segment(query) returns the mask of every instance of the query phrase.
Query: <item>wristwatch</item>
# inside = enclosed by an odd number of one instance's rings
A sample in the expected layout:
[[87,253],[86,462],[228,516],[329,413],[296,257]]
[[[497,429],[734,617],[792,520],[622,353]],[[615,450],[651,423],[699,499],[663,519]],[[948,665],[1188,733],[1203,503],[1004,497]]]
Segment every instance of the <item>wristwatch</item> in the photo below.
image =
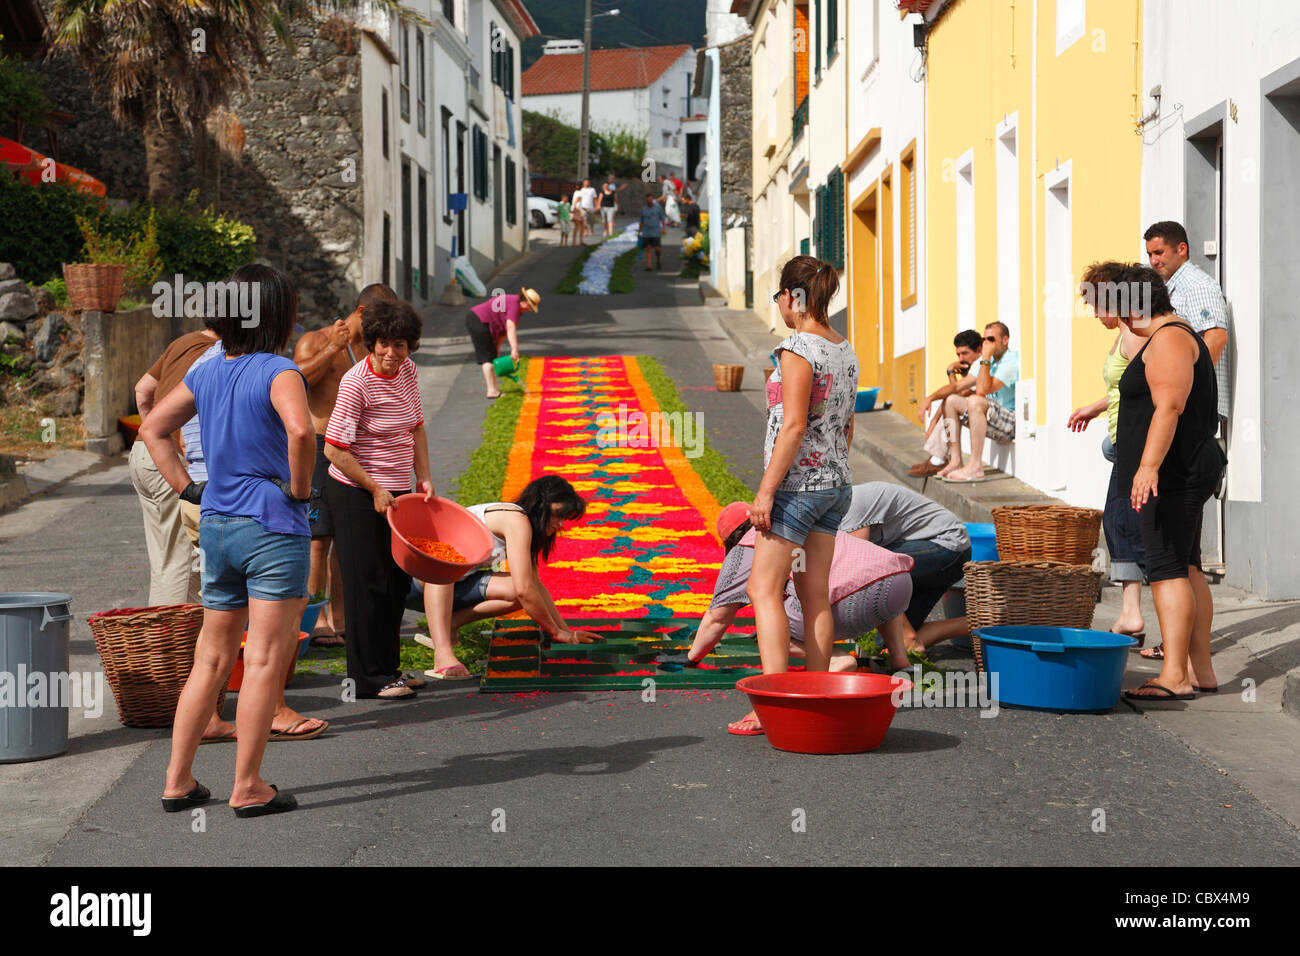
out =
[[310,502],[310,497],[304,498],[298,498],[293,495],[291,489],[290,484],[277,477],[271,479],[290,500],[296,503],[306,504]]

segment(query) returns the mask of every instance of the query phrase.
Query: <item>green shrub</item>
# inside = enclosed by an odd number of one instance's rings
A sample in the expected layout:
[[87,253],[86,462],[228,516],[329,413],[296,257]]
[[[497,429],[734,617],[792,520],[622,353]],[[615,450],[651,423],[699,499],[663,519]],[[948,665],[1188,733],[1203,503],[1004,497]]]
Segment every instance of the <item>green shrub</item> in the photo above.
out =
[[[78,217],[77,222],[85,241],[85,257],[89,262],[99,264],[121,264],[127,267],[124,279],[124,291],[128,294],[147,292],[162,271],[154,210],[150,209],[142,227],[121,235],[121,229],[101,230],[97,225],[97,220],[91,217]],[[99,221],[111,218],[111,214],[105,214]]]
[[138,203],[117,217],[114,227],[119,235],[141,231],[152,213],[156,221],[158,246],[164,279],[178,273],[188,281],[224,281],[238,268],[253,261],[256,250],[256,236],[251,226],[217,213],[212,207],[201,207],[194,192],[183,201],[164,203],[155,208],[146,203]]
[[13,264],[19,276],[30,284],[40,285],[54,278],[62,278],[62,264],[81,261],[84,240],[77,223],[78,215],[96,215],[100,200],[79,192],[65,183],[45,183],[35,186],[0,172],[0,261]]
[[66,308],[69,303],[67,290],[65,280],[60,277],[56,278],[52,278],[41,286],[53,295],[56,307],[61,308]]

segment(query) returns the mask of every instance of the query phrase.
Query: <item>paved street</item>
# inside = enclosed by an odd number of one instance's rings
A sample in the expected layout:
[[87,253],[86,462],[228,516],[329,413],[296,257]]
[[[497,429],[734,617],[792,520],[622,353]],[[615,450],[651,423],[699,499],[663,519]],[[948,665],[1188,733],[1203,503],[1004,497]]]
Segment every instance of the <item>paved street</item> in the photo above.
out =
[[[73,712],[70,752],[50,761],[0,766],[0,861],[60,865],[429,864],[732,863],[1300,865],[1300,832],[1246,785],[1249,779],[1180,740],[1175,710],[1153,719],[1123,705],[1103,716],[1069,716],[1004,709],[987,719],[974,709],[903,709],[878,752],[819,758],[775,752],[763,738],[730,738],[724,726],[749,708],[737,691],[660,692],[652,702],[630,693],[482,695],[462,684],[430,687],[414,703],[340,702],[336,677],[298,678],[286,694],[292,707],[333,723],[320,740],[268,746],[263,776],[299,797],[299,812],[240,822],[218,801],[206,808],[206,832],[195,832],[188,814],[161,814],[158,804],[169,733],[122,727],[111,699],[97,720]],[[637,292],[624,296],[558,296],[552,291],[577,251],[545,243],[489,282],[489,287],[535,286],[543,295],[541,312],[521,322],[521,349],[527,355],[650,354],[662,363],[739,477],[753,487],[761,472],[761,375],[737,394],[714,391],[710,363],[743,359],[715,312],[702,306],[695,285],[675,278],[680,230],[668,231],[663,274],[636,271]],[[99,669],[85,617],[94,611],[145,604],[148,574],[139,507],[122,458],[0,518],[0,591],[65,591],[73,595],[73,669]],[[458,310],[439,310],[426,325],[426,343],[417,354],[435,485],[443,491],[467,463],[487,406]],[[229,796],[234,746],[200,747],[195,773],[222,802]],[[855,481],[881,479],[882,471],[855,452]],[[946,648],[945,667],[970,668],[969,658]]]

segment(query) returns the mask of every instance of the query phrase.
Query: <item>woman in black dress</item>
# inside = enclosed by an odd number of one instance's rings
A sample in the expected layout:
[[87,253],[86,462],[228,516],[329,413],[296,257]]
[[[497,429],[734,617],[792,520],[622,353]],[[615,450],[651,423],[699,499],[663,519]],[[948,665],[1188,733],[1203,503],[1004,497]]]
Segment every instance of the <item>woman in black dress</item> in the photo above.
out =
[[1193,699],[1196,691],[1217,691],[1210,657],[1211,595],[1201,568],[1200,542],[1203,507],[1218,485],[1226,460],[1217,442],[1217,385],[1213,363],[1201,337],[1174,312],[1164,283],[1152,268],[1136,265],[1122,268],[1117,285],[1127,293],[1113,303],[1124,323],[1146,342],[1121,376],[1116,461],[1120,492],[1129,495],[1139,518],[1150,582],[1165,652],[1161,674],[1125,696],[1135,699]]

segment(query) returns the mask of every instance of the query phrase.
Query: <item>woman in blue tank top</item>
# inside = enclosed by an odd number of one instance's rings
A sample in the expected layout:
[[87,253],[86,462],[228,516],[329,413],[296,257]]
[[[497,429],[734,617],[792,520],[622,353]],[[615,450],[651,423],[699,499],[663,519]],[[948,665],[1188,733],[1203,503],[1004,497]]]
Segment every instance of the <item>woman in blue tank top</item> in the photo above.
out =
[[[195,366],[155,409],[140,432],[166,481],[186,500],[201,505],[200,546],[204,624],[195,649],[194,665],[177,706],[162,805],[169,813],[201,805],[212,796],[192,775],[192,760],[219,693],[229,679],[247,623],[243,684],[238,703],[236,773],[229,803],[240,818],[294,810],[297,801],[260,778],[260,768],[284,674],[295,648],[296,622],[304,606],[310,539],[306,510],[315,455],[314,431],[308,410],[305,380],[292,361],[279,354],[286,346],[297,316],[297,294],[287,277],[273,268],[252,264],[236,271],[231,279],[236,313],[216,320],[225,354]],[[203,484],[194,483],[177,457],[170,452],[166,436],[198,412],[208,478]]]

